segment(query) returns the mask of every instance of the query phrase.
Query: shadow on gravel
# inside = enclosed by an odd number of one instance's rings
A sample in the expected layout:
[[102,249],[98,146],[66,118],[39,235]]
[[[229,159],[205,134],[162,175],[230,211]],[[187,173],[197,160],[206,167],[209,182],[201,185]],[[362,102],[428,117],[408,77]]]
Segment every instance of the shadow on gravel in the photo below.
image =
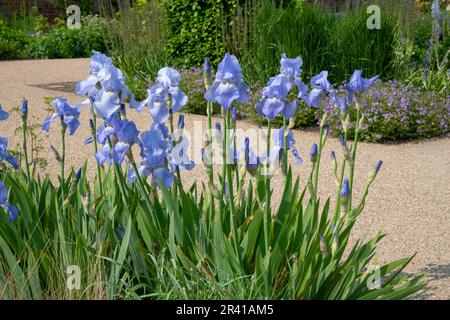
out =
[[[432,263],[421,269],[420,273],[427,273],[427,280],[430,282],[436,282],[444,280],[450,278],[450,264],[439,265]],[[424,300],[431,300],[435,299],[434,294],[436,283],[429,283],[427,292],[421,294],[415,299]]]
[[77,82],[56,82],[58,83],[54,83],[34,84],[30,84],[30,86],[42,89],[68,93],[74,93]]

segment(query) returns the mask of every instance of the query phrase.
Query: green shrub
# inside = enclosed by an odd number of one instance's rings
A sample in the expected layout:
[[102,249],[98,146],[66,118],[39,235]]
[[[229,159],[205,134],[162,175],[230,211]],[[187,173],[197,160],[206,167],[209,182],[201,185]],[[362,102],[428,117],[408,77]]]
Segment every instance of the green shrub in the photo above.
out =
[[222,1],[212,0],[204,0],[200,1],[192,0],[169,0],[163,1],[167,20],[169,41],[168,46],[169,54],[174,60],[175,64],[185,66],[199,66],[205,57],[209,57],[212,62],[218,62],[225,52],[225,47],[222,37],[231,15],[234,11],[237,1],[235,0],[226,0]]
[[29,58],[70,58],[89,57],[93,49],[94,50],[105,52],[107,51],[107,44],[103,34],[106,32],[106,23],[102,19],[95,17],[90,17],[83,20],[80,29],[70,29],[64,26],[50,30],[47,34],[34,36],[30,38],[30,40],[25,50],[24,57]]
[[107,23],[104,19],[94,16],[83,17],[81,29],[70,29],[63,25],[62,26],[56,25],[52,26],[42,22],[42,15],[30,22],[27,20],[13,21],[9,23],[2,23],[0,26],[0,60],[23,59],[62,58],[70,58],[89,57],[93,49],[104,52],[107,52],[107,40],[104,36],[106,29]]
[[20,59],[24,57],[24,51],[29,41],[29,36],[24,32],[20,30],[10,29],[4,26],[0,26],[0,60],[7,60]]

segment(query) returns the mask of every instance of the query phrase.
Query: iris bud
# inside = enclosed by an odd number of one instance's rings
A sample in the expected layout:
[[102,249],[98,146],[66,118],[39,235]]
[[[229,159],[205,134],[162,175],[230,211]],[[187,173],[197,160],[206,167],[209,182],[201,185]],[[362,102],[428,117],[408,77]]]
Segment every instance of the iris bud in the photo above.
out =
[[348,128],[350,124],[350,116],[348,113],[345,117],[345,119],[343,118],[344,119],[342,124],[344,133],[347,133],[348,132]]
[[335,176],[337,176],[337,164],[336,155],[334,151],[331,151],[330,156],[332,163],[332,169]]
[[316,143],[314,143],[311,148],[310,152],[310,156],[311,162],[315,163],[317,161],[318,153],[318,147]]
[[185,124],[184,115],[180,114],[178,120],[178,127],[179,129],[183,129],[185,126]]
[[78,180],[81,178],[82,168],[80,167],[77,171],[75,176],[77,181]]
[[27,119],[28,111],[28,101],[25,99],[24,98],[19,109],[19,111],[21,114],[23,119],[25,120]]
[[361,131],[363,130],[364,121],[365,119],[364,114],[360,119],[358,126],[358,130]]
[[205,58],[204,61],[204,71],[203,69],[204,84],[207,91],[211,85],[212,81],[212,77],[211,66],[208,58]]
[[324,146],[327,138],[329,134],[331,126],[327,124],[323,126],[323,134],[321,138],[321,145]]
[[89,119],[89,125],[91,130],[91,134],[94,136],[96,134],[95,132],[95,128],[93,119]]
[[332,250],[332,255],[335,255],[337,251],[339,248],[339,234],[337,230],[335,228],[331,250]]
[[339,138],[342,149],[343,155],[346,160],[351,164],[353,163],[352,157],[351,156],[350,151],[343,137],[344,136],[340,136]]
[[382,160],[378,160],[375,165],[375,166],[371,172],[369,174],[368,179],[368,183],[369,185],[372,184],[380,169],[383,163],[383,161]]
[[327,121],[327,113],[324,113],[321,120],[320,125],[320,127],[324,127],[326,125]]
[[327,256],[328,255],[328,251],[326,243],[322,235],[320,235],[320,250],[324,256]]
[[349,184],[349,182],[347,178],[345,178],[343,182],[343,184],[340,191],[341,203],[341,212],[345,214],[348,210],[348,204],[349,198],[351,194],[351,190]]

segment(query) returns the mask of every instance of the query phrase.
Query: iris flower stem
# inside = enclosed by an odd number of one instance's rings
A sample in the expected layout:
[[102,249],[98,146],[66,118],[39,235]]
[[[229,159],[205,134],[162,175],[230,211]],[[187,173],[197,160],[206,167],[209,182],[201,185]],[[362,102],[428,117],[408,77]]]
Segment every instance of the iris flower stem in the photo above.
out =
[[353,182],[356,159],[358,142],[359,138],[359,131],[360,113],[360,109],[358,103],[355,98],[355,100],[357,111],[357,116],[355,126],[355,133],[354,142],[352,148],[352,163],[350,167],[349,184],[351,192],[349,198],[349,209],[353,208],[352,207]]
[[[138,180],[139,185],[144,196],[145,200],[146,203],[150,212],[154,211],[152,210],[153,206],[149,198],[150,193],[152,190],[149,191],[146,187],[146,185],[144,181],[139,173],[136,163],[134,159],[130,161],[132,165],[133,169]],[[159,222],[160,221],[156,219],[156,215],[152,214],[151,216],[155,223],[158,227],[160,231],[161,230],[161,226]]]
[[227,150],[226,152],[227,146],[227,133],[228,135],[227,128],[227,121],[225,113],[223,113],[223,117],[224,125],[223,135],[222,140],[223,138],[223,142],[222,149],[223,147],[222,154],[223,158],[222,177],[222,192],[225,193],[225,182],[227,163]]
[[[92,109],[93,125],[93,134],[95,155],[96,154],[98,153],[98,143],[96,133],[97,131],[96,116]],[[103,190],[101,172],[101,167],[97,160],[96,162],[97,168],[97,173],[99,181],[100,195],[103,196]]]
[[[208,124],[208,142],[207,140],[208,145],[210,148],[210,152],[209,156],[212,161],[213,156],[212,147],[212,103],[210,102],[207,103]],[[213,167],[211,164],[211,168],[208,170],[209,178],[210,183],[213,184],[214,180]]]
[[266,254],[270,253],[269,252],[269,241],[270,225],[271,218],[270,205],[271,201],[270,196],[270,177],[269,173],[270,167],[270,150],[271,128],[271,122],[272,121],[268,120],[268,129],[266,145],[267,149],[266,150],[266,170],[265,174],[266,188],[266,202],[265,206],[264,225],[264,234]]
[[288,171],[288,159],[287,140],[287,131],[286,124],[287,122],[285,117],[283,115],[284,138],[283,136],[283,152],[284,170],[286,170],[282,172],[286,175],[286,174]]
[[62,147],[61,154],[61,186],[63,202],[65,199],[65,138],[66,126],[64,122],[62,122],[61,131],[61,143]]
[[[339,182],[337,186],[336,193],[336,202],[335,207],[333,224],[336,223],[337,218],[340,210],[340,191],[344,177],[345,173],[346,164],[346,160],[344,157],[342,164],[340,173]],[[344,138],[345,144],[347,141],[347,132],[345,132],[344,134]]]
[[[231,231],[236,254],[240,259],[239,242],[237,238],[237,230],[235,222],[234,194],[233,193],[233,180],[231,167],[228,161],[225,163],[226,170],[226,174],[228,185],[228,192],[225,193],[227,198],[228,198],[230,210],[230,227]],[[231,129],[231,109],[226,110],[225,133],[225,148],[226,146],[225,152],[226,156],[224,157],[228,160],[229,156],[229,151],[230,151],[228,146],[232,144],[228,140],[228,125]]]
[[320,127],[320,131],[318,148],[318,152],[315,171],[314,187],[313,185],[314,191],[314,198],[317,199],[318,185],[318,181],[320,165],[322,151],[323,147],[322,143],[323,139],[322,140],[323,132],[323,127],[321,123]]
[[[209,150],[209,159],[212,161],[213,157],[212,138],[212,103],[208,101],[207,105],[208,125],[208,139],[207,143],[210,149]],[[214,211],[214,196],[211,191],[210,193],[210,197],[209,212],[210,219],[213,219]],[[214,184],[214,168],[212,162],[211,164],[209,168],[208,167],[209,181],[211,186],[215,185]]]
[[23,142],[23,145],[25,162],[26,170],[28,181],[30,181],[30,176],[31,178],[30,171],[28,157],[27,137],[27,121],[24,117],[22,123]]

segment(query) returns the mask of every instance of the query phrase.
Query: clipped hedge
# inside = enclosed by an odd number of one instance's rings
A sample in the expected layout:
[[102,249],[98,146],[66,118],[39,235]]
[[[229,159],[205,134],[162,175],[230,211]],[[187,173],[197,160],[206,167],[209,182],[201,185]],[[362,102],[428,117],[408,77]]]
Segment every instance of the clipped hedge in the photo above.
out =
[[203,61],[204,57],[209,57],[214,63],[218,63],[220,57],[224,56],[225,50],[225,46],[223,42],[223,34],[232,13],[237,4],[237,0],[163,0],[164,8],[167,18],[169,41],[168,46],[169,54],[174,58],[174,62],[179,65],[189,66],[198,65]]

